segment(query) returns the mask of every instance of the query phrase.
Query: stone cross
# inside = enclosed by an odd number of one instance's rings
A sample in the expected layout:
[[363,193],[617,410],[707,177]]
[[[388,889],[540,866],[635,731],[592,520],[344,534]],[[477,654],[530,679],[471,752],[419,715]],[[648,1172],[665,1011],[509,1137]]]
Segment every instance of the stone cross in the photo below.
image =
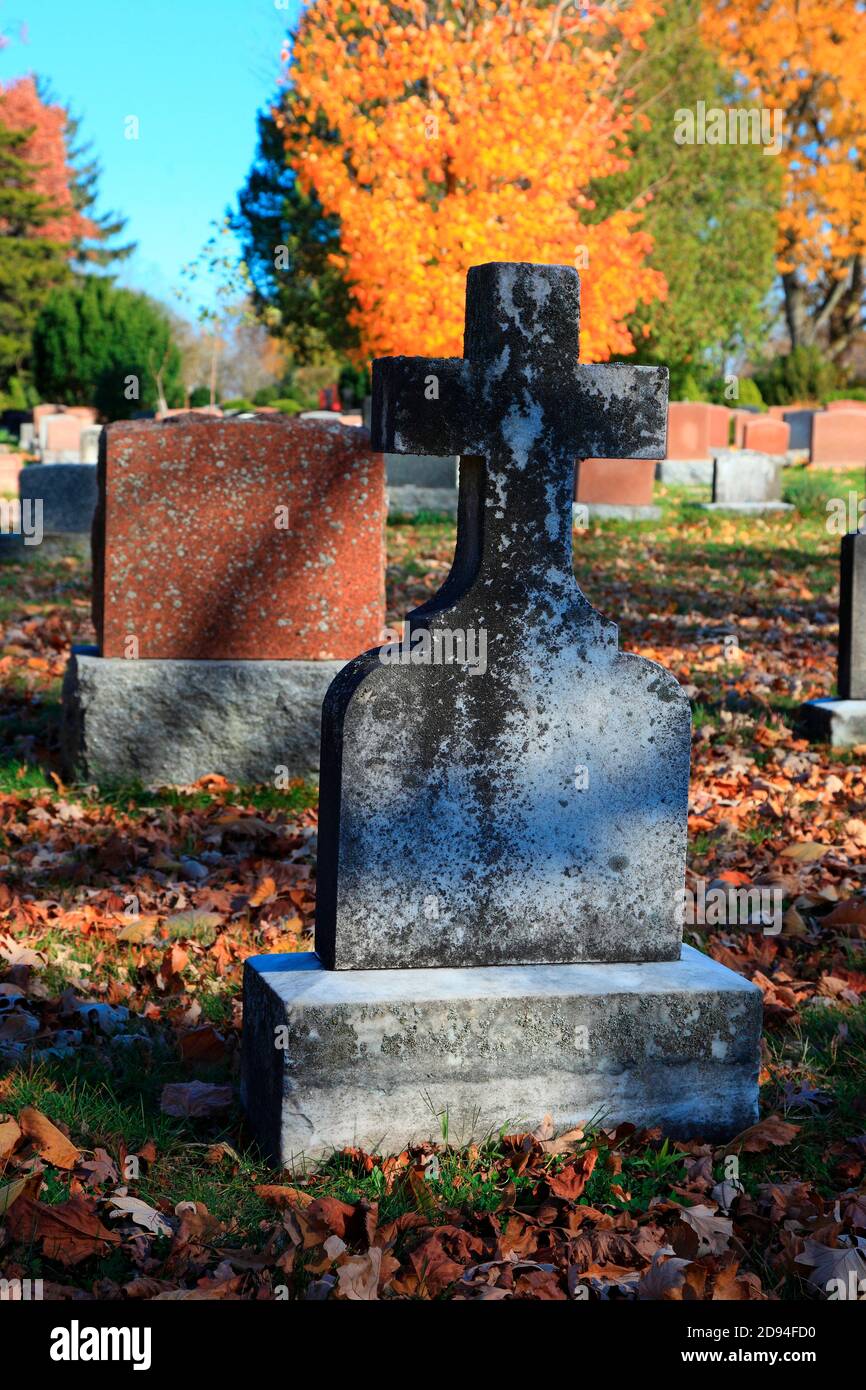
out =
[[618,652],[616,627],[592,608],[575,583],[571,548],[574,457],[664,458],[668,375],[664,368],[578,365],[579,279],[570,267],[490,263],[469,270],[463,359],[391,358],[373,364],[373,446],[388,452],[461,456],[458,537],[453,567],[440,592],[409,616],[404,642],[366,653],[342,670],[324,704],[316,950],[326,967],[344,969],[675,959],[680,953],[689,758],[689,706],[674,677],[651,661]]

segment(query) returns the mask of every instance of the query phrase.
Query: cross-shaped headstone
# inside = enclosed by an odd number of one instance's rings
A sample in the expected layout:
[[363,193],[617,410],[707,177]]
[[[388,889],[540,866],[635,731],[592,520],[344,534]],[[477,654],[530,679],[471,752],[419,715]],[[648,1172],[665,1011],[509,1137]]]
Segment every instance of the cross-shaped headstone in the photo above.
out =
[[373,446],[389,452],[460,456],[458,539],[453,567],[441,591],[410,616],[404,642],[360,656],[341,673],[327,695],[323,715],[321,806],[316,948],[326,965],[343,968],[668,959],[679,954],[689,757],[689,704],[671,674],[651,662],[618,652],[616,627],[593,610],[575,583],[571,551],[574,457],[664,457],[668,373],[662,368],[578,365],[579,279],[570,267],[490,263],[469,270],[463,359],[392,358],[373,363]]
[[494,263],[471,268],[468,274],[464,358],[436,359],[398,357],[374,362],[372,422],[374,447],[390,453],[459,454],[464,474],[473,456],[486,459],[483,516],[463,519],[461,529],[496,559],[496,570],[530,586],[553,565],[572,590],[572,511],[575,458],[661,458],[665,457],[668,369],[625,365],[578,365],[580,287],[578,273],[569,267]]

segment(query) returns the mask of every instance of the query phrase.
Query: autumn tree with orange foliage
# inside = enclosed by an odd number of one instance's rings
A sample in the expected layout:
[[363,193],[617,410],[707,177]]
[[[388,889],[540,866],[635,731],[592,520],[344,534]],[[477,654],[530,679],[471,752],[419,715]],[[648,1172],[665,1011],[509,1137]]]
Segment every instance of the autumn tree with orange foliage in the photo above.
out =
[[778,265],[784,290],[787,325],[793,346],[825,342],[831,357],[840,358],[863,327],[866,257],[866,9],[854,0],[706,0],[702,30],[755,102],[784,112],[785,134],[782,157],[785,166],[784,199],[778,225]]
[[0,90],[0,121],[9,128],[25,135],[19,153],[33,167],[34,187],[52,210],[52,214],[40,228],[38,234],[48,240],[71,245],[94,232],[95,228],[76,208],[72,192],[73,172],[68,160],[65,134],[68,118],[65,108],[42,101],[33,77],[24,77]]
[[504,260],[577,264],[584,285],[581,357],[598,362],[634,350],[626,319],[635,306],[665,294],[664,276],[644,263],[652,243],[640,224],[640,208],[616,212],[593,226],[589,183],[624,169],[634,115],[615,82],[624,56],[643,44],[643,34],[662,7],[660,0],[624,0],[620,5],[590,6],[576,14],[570,6],[487,0],[405,0],[399,5],[376,0],[314,0],[304,14],[289,56],[289,97],[280,115],[290,161],[304,190],[314,190],[326,214],[338,216],[342,235],[333,259],[352,289],[362,355],[426,352],[434,356],[461,353],[466,270],[475,263]]
[[36,234],[47,240],[66,245],[70,258],[82,263],[91,262],[102,264],[128,256],[134,247],[108,247],[108,241],[123,229],[124,220],[110,215],[98,217],[93,213],[99,169],[95,161],[83,162],[81,157],[87,154],[87,148],[75,149],[78,123],[65,107],[45,98],[35,77],[27,76],[0,87],[0,123],[24,136],[19,153],[33,169],[34,189],[53,212]]

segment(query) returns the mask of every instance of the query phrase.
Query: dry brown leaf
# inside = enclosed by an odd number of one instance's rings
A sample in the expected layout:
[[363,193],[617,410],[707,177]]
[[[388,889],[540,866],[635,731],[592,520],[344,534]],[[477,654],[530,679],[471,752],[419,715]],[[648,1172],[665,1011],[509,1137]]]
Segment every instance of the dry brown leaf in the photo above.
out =
[[799,1132],[800,1127],[783,1120],[777,1115],[772,1115],[743,1131],[725,1144],[725,1151],[729,1153],[739,1151],[761,1153],[774,1146],[782,1146],[791,1142]]
[[19,1112],[18,1121],[23,1135],[32,1141],[42,1159],[53,1166],[64,1169],[72,1169],[81,1160],[82,1152],[44,1114],[32,1107],[26,1107]]

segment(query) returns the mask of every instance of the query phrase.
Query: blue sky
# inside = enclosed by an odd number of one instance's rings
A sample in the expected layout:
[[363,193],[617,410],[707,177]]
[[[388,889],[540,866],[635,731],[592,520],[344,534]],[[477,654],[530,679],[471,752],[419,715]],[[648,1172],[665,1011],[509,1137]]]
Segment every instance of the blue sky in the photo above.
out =
[[[256,146],[256,112],[275,90],[282,36],[297,20],[301,0],[0,0],[0,29],[10,41],[0,54],[0,81],[33,72],[50,82],[52,94],[82,118],[80,133],[102,165],[99,211],[117,211],[128,217],[125,239],[138,242],[138,250],[121,272],[120,279],[181,309],[173,294],[181,267],[194,258],[242,184]],[[123,122],[131,114],[139,118],[139,140],[125,139]]]

